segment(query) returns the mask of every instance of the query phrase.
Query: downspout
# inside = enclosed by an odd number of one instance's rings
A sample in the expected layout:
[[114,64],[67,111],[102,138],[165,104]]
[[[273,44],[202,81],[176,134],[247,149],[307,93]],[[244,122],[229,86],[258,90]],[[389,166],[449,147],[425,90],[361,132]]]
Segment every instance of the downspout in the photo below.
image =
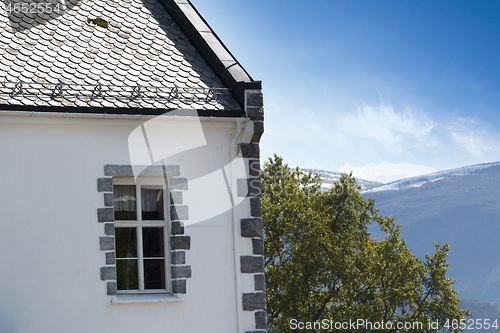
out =
[[230,168],[231,190],[233,235],[234,257],[235,278],[236,298],[237,320],[237,333],[243,333],[242,315],[243,311],[242,303],[240,259],[240,230],[238,220],[238,214],[235,202],[235,196],[237,196],[237,183],[235,179],[234,180],[233,164],[236,158],[237,152],[237,141],[241,133],[242,126],[241,122],[244,120],[236,121],[236,133],[230,145],[231,157]]

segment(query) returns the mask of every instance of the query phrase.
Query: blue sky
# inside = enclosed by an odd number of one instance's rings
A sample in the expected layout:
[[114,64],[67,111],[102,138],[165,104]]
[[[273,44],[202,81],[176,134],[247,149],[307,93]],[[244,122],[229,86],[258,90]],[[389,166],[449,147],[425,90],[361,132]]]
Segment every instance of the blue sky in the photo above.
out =
[[247,1],[211,0],[191,0],[229,49],[255,80],[263,81],[265,112],[265,133],[261,142],[261,153],[263,161],[277,152],[289,165],[337,171],[354,171],[355,177],[386,182],[420,174],[480,163],[500,161],[500,1],[382,1],[332,1],[261,0]]

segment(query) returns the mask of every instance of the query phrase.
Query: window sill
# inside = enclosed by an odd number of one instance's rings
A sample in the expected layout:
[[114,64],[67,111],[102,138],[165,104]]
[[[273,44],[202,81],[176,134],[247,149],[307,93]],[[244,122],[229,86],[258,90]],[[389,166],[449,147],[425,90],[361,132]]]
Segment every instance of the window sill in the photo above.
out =
[[136,294],[134,295],[122,295],[114,296],[111,300],[111,304],[127,304],[150,303],[165,303],[182,302],[184,301],[184,297],[180,295],[164,294],[144,294],[140,295]]

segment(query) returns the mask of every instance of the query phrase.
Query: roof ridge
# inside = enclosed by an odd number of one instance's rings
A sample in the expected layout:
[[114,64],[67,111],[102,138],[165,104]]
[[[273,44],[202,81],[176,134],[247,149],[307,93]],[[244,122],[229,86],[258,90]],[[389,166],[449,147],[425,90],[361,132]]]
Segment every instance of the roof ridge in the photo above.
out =
[[244,91],[248,89],[261,89],[261,81],[254,81],[252,78],[231,53],[221,40],[193,5],[190,0],[159,0],[159,3],[163,5],[165,9],[198,51],[226,87],[230,88],[233,96],[243,109],[244,107]]

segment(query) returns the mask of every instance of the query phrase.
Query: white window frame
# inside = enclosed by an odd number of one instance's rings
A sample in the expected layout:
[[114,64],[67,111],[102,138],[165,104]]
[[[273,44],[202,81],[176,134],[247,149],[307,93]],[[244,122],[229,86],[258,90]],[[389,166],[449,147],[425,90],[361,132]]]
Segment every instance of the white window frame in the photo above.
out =
[[[115,220],[114,223],[115,228],[126,227],[137,227],[137,245],[139,290],[117,290],[117,295],[144,294],[172,294],[170,244],[171,225],[170,216],[170,193],[167,184],[168,179],[162,178],[150,178],[143,177],[135,179],[130,177],[125,178],[113,178],[113,186],[118,185],[136,185],[136,206],[137,220]],[[165,283],[166,289],[144,289],[144,273],[142,227],[164,227],[165,277]],[[141,187],[145,185],[156,186],[162,186],[163,192],[164,222],[152,221],[142,221],[142,212]],[[113,206],[113,215],[114,213],[114,204]]]

